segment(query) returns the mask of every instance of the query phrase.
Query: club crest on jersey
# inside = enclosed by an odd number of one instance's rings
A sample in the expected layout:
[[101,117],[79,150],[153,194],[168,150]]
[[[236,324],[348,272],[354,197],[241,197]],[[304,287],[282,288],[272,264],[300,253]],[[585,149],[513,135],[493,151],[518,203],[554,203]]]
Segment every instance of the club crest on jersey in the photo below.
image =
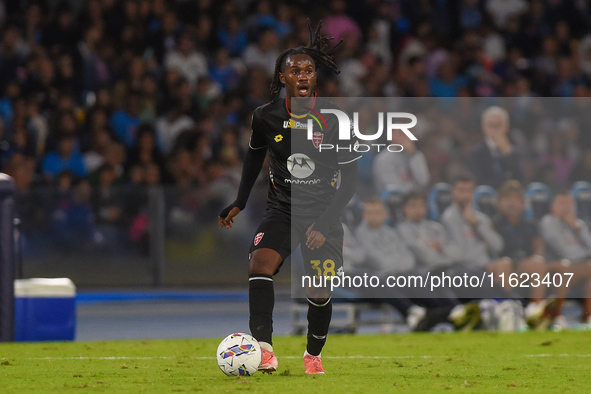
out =
[[260,242],[262,239],[264,235],[264,232],[257,233],[254,239],[254,245],[257,246]]
[[312,137],[312,141],[315,148],[318,149],[319,147],[322,143],[324,134],[323,133],[319,131],[314,131]]

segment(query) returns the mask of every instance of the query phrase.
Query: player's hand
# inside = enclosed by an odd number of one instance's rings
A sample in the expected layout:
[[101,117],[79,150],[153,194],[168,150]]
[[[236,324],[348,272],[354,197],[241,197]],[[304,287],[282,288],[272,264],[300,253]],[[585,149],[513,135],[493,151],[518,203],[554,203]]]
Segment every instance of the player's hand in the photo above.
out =
[[234,217],[241,211],[238,207],[234,207],[229,210],[229,211],[225,217],[222,217],[223,214],[225,214],[226,208],[222,213],[218,218],[218,222],[219,220],[220,227],[231,228],[234,221]]
[[318,231],[314,230],[313,231],[314,224],[312,224],[308,229],[306,233],[307,237],[306,246],[310,249],[312,250],[320,248],[324,243],[326,239],[324,235]]

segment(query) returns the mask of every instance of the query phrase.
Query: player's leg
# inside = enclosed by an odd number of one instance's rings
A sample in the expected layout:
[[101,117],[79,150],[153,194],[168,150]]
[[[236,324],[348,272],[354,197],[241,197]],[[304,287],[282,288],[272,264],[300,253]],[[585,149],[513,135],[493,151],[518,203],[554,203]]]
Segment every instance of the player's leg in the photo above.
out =
[[263,360],[261,364],[261,370],[271,372],[277,369],[277,361],[273,352],[272,343],[274,296],[273,275],[277,270],[283,260],[279,253],[274,250],[267,248],[263,248],[252,251],[249,266],[249,308],[250,312],[249,325],[252,335],[260,344],[263,351]]
[[[308,302],[308,325],[307,344],[304,359],[307,374],[323,374],[324,372],[321,361],[321,352],[325,344],[332,315],[332,306],[330,280],[324,285],[318,287],[308,286],[306,290]],[[343,231],[341,223],[337,222],[330,228],[324,244],[320,249],[310,250],[304,244],[301,248],[307,275],[321,277],[334,276],[342,273],[342,257]]]
[[250,312],[249,325],[252,335],[260,344],[263,351],[263,358],[259,370],[270,373],[277,369],[278,363],[273,350],[272,344],[274,296],[273,276],[278,272],[283,261],[291,252],[291,233],[289,219],[279,213],[268,211],[259,226],[255,235],[249,251],[249,306]]

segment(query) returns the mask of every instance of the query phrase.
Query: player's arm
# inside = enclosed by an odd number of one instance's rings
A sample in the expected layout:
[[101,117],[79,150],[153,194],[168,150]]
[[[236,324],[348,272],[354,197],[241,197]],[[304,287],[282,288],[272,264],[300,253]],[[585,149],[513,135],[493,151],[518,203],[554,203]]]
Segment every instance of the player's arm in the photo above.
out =
[[311,249],[315,249],[321,247],[324,243],[326,235],[330,226],[340,215],[347,204],[356,192],[358,179],[358,165],[356,160],[346,164],[340,165],[341,179],[340,186],[336,193],[332,201],[327,208],[316,221],[307,231],[307,240],[306,245]]
[[267,145],[263,135],[259,130],[257,125],[256,110],[252,119],[252,132],[249,144],[249,148],[246,153],[243,165],[241,179],[236,200],[222,211],[219,216],[218,220],[221,227],[232,228],[233,219],[246,205],[248,198],[264,162],[267,150]]
[[253,186],[259,174],[265,159],[267,149],[251,149],[249,148],[246,154],[243,166],[241,179],[236,200],[222,211],[219,216],[219,223],[221,227],[232,228],[233,219],[246,205],[249,196]]

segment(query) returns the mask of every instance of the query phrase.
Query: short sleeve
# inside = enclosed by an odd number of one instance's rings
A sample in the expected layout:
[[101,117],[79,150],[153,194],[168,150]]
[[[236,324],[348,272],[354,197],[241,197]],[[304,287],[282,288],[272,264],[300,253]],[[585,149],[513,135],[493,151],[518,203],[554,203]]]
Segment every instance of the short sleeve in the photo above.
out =
[[255,150],[266,148],[268,145],[265,136],[261,127],[259,119],[256,111],[252,114],[251,125],[251,131],[252,129],[251,136],[249,142],[249,148]]
[[351,122],[350,135],[350,140],[339,140],[337,146],[337,160],[339,165],[342,165],[350,163],[359,159],[363,156],[358,152],[359,140],[353,132],[353,125]]

